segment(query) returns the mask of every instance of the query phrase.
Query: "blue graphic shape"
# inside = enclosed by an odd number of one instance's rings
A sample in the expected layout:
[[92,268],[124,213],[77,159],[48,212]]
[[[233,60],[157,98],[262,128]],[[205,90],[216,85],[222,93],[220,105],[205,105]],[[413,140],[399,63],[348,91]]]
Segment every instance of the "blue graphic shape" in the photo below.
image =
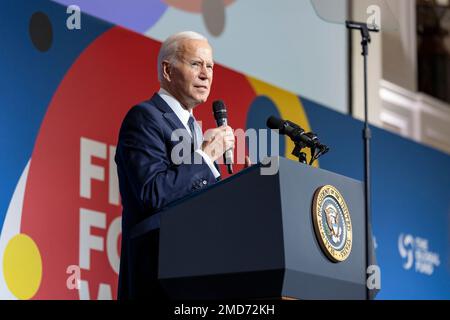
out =
[[83,13],[87,13],[110,22],[111,23],[125,27],[136,32],[143,33],[154,25],[164,13],[168,6],[160,0],[135,0],[119,1],[115,0],[111,1],[101,0],[53,0],[67,6],[72,5],[77,5]]
[[[0,117],[1,121],[0,130],[0,144],[2,151],[0,158],[0,230],[13,192],[22,172],[31,156],[37,134],[51,100],[65,74],[83,50],[100,35],[112,26],[87,15],[82,15],[82,30],[68,30],[66,26],[67,15],[65,7],[47,0],[0,1],[0,37],[2,44],[0,51]],[[29,26],[30,18],[36,12],[42,12],[51,20],[53,38],[50,49],[45,52],[39,51],[33,44],[29,35]]]

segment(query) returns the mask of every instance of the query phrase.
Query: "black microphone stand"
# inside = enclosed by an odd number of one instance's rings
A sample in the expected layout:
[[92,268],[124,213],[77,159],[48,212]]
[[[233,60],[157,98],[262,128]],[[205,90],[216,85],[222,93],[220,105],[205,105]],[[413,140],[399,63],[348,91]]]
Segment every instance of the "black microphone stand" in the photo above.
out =
[[307,160],[306,153],[302,152],[301,150],[306,147],[306,145],[300,142],[295,142],[295,147],[292,153],[292,155],[296,156],[299,160],[300,163],[307,164]]
[[[366,271],[370,264],[369,252],[371,252],[372,234],[370,229],[371,213],[371,180],[370,145],[370,141],[372,137],[371,130],[368,121],[368,115],[367,72],[367,66],[368,46],[371,41],[370,32],[379,32],[379,28],[371,28],[365,23],[346,21],[346,28],[353,30],[360,30],[362,38],[361,44],[364,63],[364,127],[363,131],[364,147],[364,159],[365,193],[365,212],[366,226],[365,224],[366,232]],[[366,289],[367,300],[371,297],[369,290],[366,285]]]

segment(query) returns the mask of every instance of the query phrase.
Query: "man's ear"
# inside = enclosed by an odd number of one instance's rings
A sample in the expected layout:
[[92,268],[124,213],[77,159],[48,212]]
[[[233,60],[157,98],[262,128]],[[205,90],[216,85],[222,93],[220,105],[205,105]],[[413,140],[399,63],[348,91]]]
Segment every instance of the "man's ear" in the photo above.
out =
[[171,65],[168,60],[164,60],[162,63],[162,67],[163,77],[166,81],[170,82],[171,80]]

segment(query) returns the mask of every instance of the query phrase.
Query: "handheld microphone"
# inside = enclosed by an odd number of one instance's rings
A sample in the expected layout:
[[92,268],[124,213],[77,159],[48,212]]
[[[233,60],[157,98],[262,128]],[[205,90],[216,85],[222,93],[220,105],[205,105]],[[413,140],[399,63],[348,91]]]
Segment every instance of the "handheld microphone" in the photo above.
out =
[[[213,113],[218,127],[225,125],[228,125],[227,120],[227,112],[226,107],[223,101],[222,100],[218,100],[213,102]],[[233,173],[233,166],[232,168],[233,160],[233,151],[230,149],[225,152],[223,156],[224,158],[224,163],[226,164],[229,175]]]

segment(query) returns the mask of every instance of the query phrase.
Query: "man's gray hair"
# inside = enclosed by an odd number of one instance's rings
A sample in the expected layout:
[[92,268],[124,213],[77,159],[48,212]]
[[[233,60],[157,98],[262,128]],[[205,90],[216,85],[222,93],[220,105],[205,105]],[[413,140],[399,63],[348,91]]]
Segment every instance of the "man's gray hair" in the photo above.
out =
[[208,41],[206,37],[196,32],[192,31],[184,31],[175,34],[166,39],[163,43],[159,51],[157,65],[159,83],[163,81],[163,74],[162,63],[165,59],[171,62],[176,58],[176,54],[178,50],[179,45],[182,40],[203,40]]

